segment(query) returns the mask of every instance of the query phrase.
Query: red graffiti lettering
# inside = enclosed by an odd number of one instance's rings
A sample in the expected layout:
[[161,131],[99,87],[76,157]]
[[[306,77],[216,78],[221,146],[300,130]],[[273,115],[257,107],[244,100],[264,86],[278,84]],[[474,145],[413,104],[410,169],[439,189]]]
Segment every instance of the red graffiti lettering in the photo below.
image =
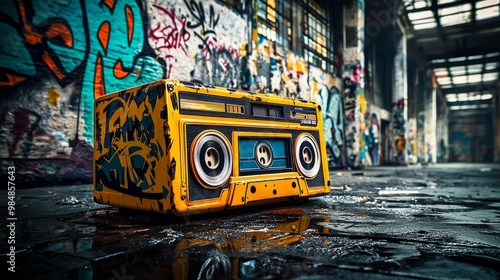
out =
[[173,50],[180,49],[187,55],[186,45],[189,40],[191,36],[189,32],[187,32],[186,28],[187,20],[185,17],[181,18],[176,15],[174,9],[166,9],[157,5],[152,5],[158,10],[166,15],[168,24],[165,25],[159,24],[154,28],[149,31],[148,37],[156,41],[158,49],[164,49]]

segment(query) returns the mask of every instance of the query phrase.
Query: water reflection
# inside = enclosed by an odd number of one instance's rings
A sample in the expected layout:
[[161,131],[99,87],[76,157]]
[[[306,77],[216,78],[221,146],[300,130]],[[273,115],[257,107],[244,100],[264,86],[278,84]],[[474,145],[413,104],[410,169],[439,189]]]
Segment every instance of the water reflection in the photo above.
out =
[[[255,219],[248,229],[226,234],[220,233],[225,229],[217,229],[206,232],[197,237],[181,235],[176,242],[168,242],[156,244],[141,251],[119,254],[119,256],[103,259],[95,263],[93,267],[93,279],[129,279],[155,278],[178,279],[235,279],[274,278],[283,276],[287,272],[283,262],[270,255],[269,251],[278,252],[283,247],[300,241],[304,232],[309,228],[309,217],[305,215],[300,215],[285,218],[280,222],[269,225],[269,215],[267,219],[268,227],[260,227]],[[122,247],[124,240],[116,240],[116,235],[110,237],[103,234],[93,237],[94,250],[109,250],[113,248],[117,251],[126,250]],[[137,237],[130,236],[129,241],[137,240]],[[221,237],[213,238],[216,234]]]

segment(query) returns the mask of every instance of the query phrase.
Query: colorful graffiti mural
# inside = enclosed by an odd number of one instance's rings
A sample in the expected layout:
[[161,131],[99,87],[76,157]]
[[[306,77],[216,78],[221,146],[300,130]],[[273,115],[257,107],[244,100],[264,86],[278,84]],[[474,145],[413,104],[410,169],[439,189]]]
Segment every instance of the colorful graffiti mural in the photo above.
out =
[[347,166],[360,167],[361,163],[359,155],[361,150],[359,138],[360,138],[360,118],[361,110],[360,93],[362,92],[363,68],[360,61],[346,63],[343,67],[343,91],[345,126],[345,138],[346,160]]
[[[5,97],[11,99],[19,99],[31,85],[55,82],[62,88],[55,96],[53,90],[47,90],[42,96],[47,106],[53,106],[62,94],[77,94],[72,97],[71,108],[77,111],[81,108],[84,125],[83,137],[88,140],[92,139],[93,113],[93,101],[95,97],[137,84],[147,82],[164,77],[163,62],[155,58],[153,50],[146,44],[146,36],[147,25],[141,3],[134,1],[71,1],[63,3],[35,1],[2,1],[3,16],[0,25],[7,35],[7,40],[1,44],[2,54],[0,65],[2,72],[0,85],[10,91]],[[18,112],[20,106],[31,107],[30,103],[8,106]],[[36,126],[36,121],[29,126]],[[25,134],[31,136],[29,131]]]
[[[335,167],[344,166],[343,146],[344,142],[344,117],[343,100],[336,82],[336,78],[329,74],[321,73],[319,78],[315,76],[315,81],[320,87],[315,96],[316,102],[321,105],[323,116],[324,129],[327,153],[329,166]],[[319,86],[316,84],[315,88]]]
[[[157,58],[153,50],[147,43],[148,22],[143,3],[139,1],[12,1],[1,1],[0,28],[4,34],[0,47],[0,85],[2,89],[0,115],[1,130],[0,157],[16,160],[19,174],[23,174],[26,179],[33,177],[63,181],[68,178],[89,181],[92,177],[91,165],[92,151],[89,143],[93,137],[93,105],[95,97],[111,92],[164,77],[164,61]],[[40,160],[32,163],[27,159],[36,159]]]
[[[310,100],[321,99],[326,126],[327,144],[332,162],[336,166],[347,166],[359,162],[359,127],[358,120],[363,84],[362,68],[357,61],[345,65],[344,86],[339,78],[332,84],[326,80],[323,70],[313,67],[302,57],[254,33],[254,37],[249,41],[249,34],[257,29],[248,22],[248,12],[240,13],[217,1],[186,0],[107,0],[25,1],[7,0],[0,3],[0,30],[4,33],[0,46],[0,114],[0,156],[20,164],[24,160],[28,161],[24,172],[38,176],[54,174],[55,163],[43,164],[47,160],[68,160],[79,175],[56,172],[58,180],[66,176],[90,179],[91,145],[94,135],[94,101],[96,97],[164,78],[200,81],[204,83],[263,92],[271,92],[283,96]],[[84,152],[90,153],[79,160],[74,157]],[[30,163],[30,159],[38,159],[37,167]]]
[[249,89],[258,92],[271,92],[284,97],[295,98],[310,100],[314,99],[313,94],[317,92],[310,87],[310,76],[307,62],[299,56],[278,46],[272,42],[259,35],[257,43],[254,42],[252,54],[248,58],[249,82]]
[[489,113],[470,117],[464,112],[451,112],[449,119],[449,147],[449,160],[453,162],[494,162],[494,151],[495,143],[494,132],[489,128],[493,127],[493,113]]
[[182,1],[157,1],[149,6],[148,11],[151,18],[151,28],[148,33],[149,42],[157,51],[158,55],[164,58],[167,63],[166,77],[183,80],[197,80],[207,84],[233,88],[238,87],[241,82],[241,61],[242,48],[245,44],[248,30],[245,18],[233,12],[229,8],[213,3],[209,3],[202,1],[184,0]]

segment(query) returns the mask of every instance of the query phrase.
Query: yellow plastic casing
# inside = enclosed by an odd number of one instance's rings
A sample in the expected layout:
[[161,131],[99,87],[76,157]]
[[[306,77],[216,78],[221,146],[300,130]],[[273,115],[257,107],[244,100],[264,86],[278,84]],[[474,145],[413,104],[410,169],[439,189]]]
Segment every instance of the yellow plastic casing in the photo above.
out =
[[95,100],[94,183],[93,193],[95,202],[126,208],[182,215],[196,214],[309,197],[328,194],[330,190],[330,181],[326,157],[321,108],[313,102],[279,97],[273,94],[256,94],[243,91],[174,80],[160,80],[154,82],[102,96]]

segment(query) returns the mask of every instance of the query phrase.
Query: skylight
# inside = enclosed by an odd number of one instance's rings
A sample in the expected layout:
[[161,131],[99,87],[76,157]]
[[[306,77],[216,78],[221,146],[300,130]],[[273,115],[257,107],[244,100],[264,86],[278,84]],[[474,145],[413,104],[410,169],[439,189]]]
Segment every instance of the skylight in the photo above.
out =
[[[404,5],[408,13],[408,17],[415,31],[427,29],[435,28],[439,25],[443,27],[453,26],[468,23],[474,20],[479,21],[494,18],[500,16],[500,0],[494,0],[470,1],[470,3],[464,3],[464,1],[446,0],[438,0],[436,9],[435,11],[431,0],[404,0]],[[475,14],[472,13],[474,7]],[[435,22],[437,17],[439,22]]]
[[427,2],[425,1],[415,1],[414,4],[415,9],[418,9],[427,7]]
[[409,13],[408,16],[411,21],[420,20],[433,17],[433,12],[430,10],[424,10],[426,11],[415,12]]
[[438,83],[441,85],[451,84],[451,79],[448,77],[444,77],[442,78],[437,78]]
[[435,69],[435,72],[434,72],[437,77],[439,77],[448,76],[448,72],[445,68],[439,68],[444,70],[441,70]]
[[467,70],[469,74],[478,73],[480,73],[483,67],[483,64],[473,64],[475,65],[470,65],[466,68],[469,70]]
[[489,62],[491,63],[487,63],[485,66],[485,70],[492,70],[498,68],[498,63],[496,62]]
[[438,15],[443,16],[455,14],[465,12],[467,12],[471,10],[471,4],[467,3],[467,4],[453,6],[445,8],[439,9]]
[[499,6],[495,6],[491,7],[479,10],[476,11],[476,20],[482,20],[490,18],[498,17],[500,14]]
[[414,29],[417,30],[427,29],[434,28],[438,25],[437,24],[436,22],[432,22],[428,23],[418,24],[414,25]]
[[471,56],[468,56],[468,60],[482,59],[483,57],[483,55],[475,55]]
[[445,16],[440,17],[440,22],[442,26],[448,26],[466,23],[469,22],[470,22],[471,18],[470,17],[470,11],[462,13],[461,13]]
[[430,7],[431,3],[430,4],[430,0],[404,0],[404,4],[406,8],[406,10],[422,9],[423,8]]
[[446,98],[447,102],[451,103],[464,102],[473,102],[477,103],[479,102],[481,103],[485,101],[485,100],[489,100],[493,98],[492,94],[488,92],[476,93],[478,92],[464,92],[466,93],[450,94],[446,94],[445,98]]
[[468,82],[467,76],[455,76],[457,77],[453,77],[453,83],[456,84],[463,84]]
[[432,60],[432,62],[433,64],[444,63],[446,62],[446,59],[436,59]]
[[438,5],[440,5],[454,2],[456,0],[438,0]]
[[476,2],[476,9],[479,9],[488,7],[500,4],[500,0],[482,0],[484,1],[480,1]]
[[468,78],[468,83],[479,83],[481,80],[481,75],[479,74],[475,74],[477,75],[469,75]]
[[454,57],[456,58],[451,58],[450,57],[449,62],[453,62],[464,61],[468,58],[465,57]]
[[493,81],[498,79],[498,72],[494,73],[487,73],[483,74],[483,81]]
[[[500,62],[493,61],[500,55],[499,51],[487,54],[463,56],[447,58],[437,58],[432,60],[432,64],[437,66],[433,71],[438,83],[442,89],[447,89],[455,87],[455,85],[467,85],[465,84],[473,85],[497,80],[499,78]],[[454,66],[449,67],[443,66],[448,63],[453,63]]]

